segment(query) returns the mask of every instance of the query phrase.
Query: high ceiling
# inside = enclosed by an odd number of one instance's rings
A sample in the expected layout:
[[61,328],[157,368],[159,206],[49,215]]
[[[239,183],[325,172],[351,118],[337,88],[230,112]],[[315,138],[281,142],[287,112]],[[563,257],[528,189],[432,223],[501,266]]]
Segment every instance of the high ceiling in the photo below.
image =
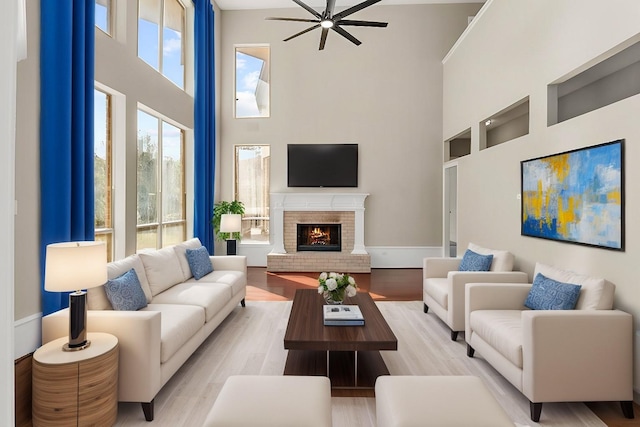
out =
[[[223,10],[261,9],[282,8],[288,8],[299,7],[291,0],[214,0],[217,5]],[[454,3],[484,3],[486,0],[381,0],[379,5],[395,5],[418,4],[431,4]],[[314,8],[323,9],[326,7],[326,0],[302,0],[308,5]],[[336,7],[350,7],[362,2],[364,0],[336,0]]]

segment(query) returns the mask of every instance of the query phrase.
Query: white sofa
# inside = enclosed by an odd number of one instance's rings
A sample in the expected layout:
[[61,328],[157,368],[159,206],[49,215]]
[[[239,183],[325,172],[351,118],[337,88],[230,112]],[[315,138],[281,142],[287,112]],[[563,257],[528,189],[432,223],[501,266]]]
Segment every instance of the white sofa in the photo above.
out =
[[498,284],[474,283],[466,285],[466,320],[465,339],[467,343],[467,355],[472,358],[476,351],[490,364],[530,400],[531,420],[539,422],[543,402],[567,402],[620,401],[624,415],[633,419],[633,324],[631,315],[613,308],[614,285],[603,279],[586,276],[538,263],[535,268],[534,279],[539,274],[559,282],[582,285],[574,310],[532,310],[524,306],[532,284]]
[[451,329],[451,339],[455,341],[459,332],[465,330],[465,283],[478,282],[497,283],[501,282],[512,283],[527,282],[528,278],[526,272],[512,271],[514,263],[514,255],[507,251],[484,248],[469,242],[468,249],[482,255],[493,255],[490,271],[457,271],[463,258],[424,258],[423,263],[423,292],[424,312],[428,313],[429,308]]
[[[243,307],[246,293],[246,256],[210,256],[214,271],[197,280],[192,275],[186,255],[186,249],[195,249],[202,246],[197,238],[155,251],[146,251],[109,264],[108,275],[110,281],[133,268],[136,272],[149,305],[136,311],[118,311],[113,309],[102,286],[88,290],[88,309],[87,328],[89,332],[104,332],[114,334],[119,339],[119,402],[141,402],[145,417],[149,421],[153,420],[153,402],[156,395],[163,386],[211,333],[240,303]],[[43,317],[42,338],[43,343],[68,335],[68,308]]]

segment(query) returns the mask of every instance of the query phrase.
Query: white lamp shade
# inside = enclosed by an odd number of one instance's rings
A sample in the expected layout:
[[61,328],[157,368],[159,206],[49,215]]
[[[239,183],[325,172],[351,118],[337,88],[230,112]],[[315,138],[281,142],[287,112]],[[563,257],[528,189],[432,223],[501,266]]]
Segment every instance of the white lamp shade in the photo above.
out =
[[220,231],[223,232],[228,232],[232,233],[241,231],[241,214],[224,214],[221,216]]
[[81,241],[77,242],[66,242],[47,245],[46,253],[45,280],[44,286],[47,291],[59,292],[64,291],[73,291],[90,288],[102,285],[107,281],[107,255],[105,242],[91,241]]

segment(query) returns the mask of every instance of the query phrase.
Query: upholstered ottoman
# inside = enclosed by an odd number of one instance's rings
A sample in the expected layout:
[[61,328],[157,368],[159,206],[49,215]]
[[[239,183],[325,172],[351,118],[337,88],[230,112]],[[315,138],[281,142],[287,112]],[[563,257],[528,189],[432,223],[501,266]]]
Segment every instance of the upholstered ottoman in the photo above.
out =
[[205,421],[204,427],[250,427],[254,426],[275,427],[332,427],[330,382],[327,377],[315,376],[248,376],[231,376],[227,379]]
[[379,376],[376,382],[375,389],[377,427],[412,427],[425,426],[452,427],[456,426],[465,427],[515,427],[513,423],[479,378],[472,376]]

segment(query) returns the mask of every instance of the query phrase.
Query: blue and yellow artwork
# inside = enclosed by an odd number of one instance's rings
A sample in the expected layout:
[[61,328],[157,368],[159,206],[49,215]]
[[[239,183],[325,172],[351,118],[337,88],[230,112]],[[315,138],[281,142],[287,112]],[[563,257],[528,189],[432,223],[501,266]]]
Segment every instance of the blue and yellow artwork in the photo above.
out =
[[620,250],[624,250],[624,206],[623,139],[611,142],[567,152],[521,162],[522,204],[521,235],[529,236]]

